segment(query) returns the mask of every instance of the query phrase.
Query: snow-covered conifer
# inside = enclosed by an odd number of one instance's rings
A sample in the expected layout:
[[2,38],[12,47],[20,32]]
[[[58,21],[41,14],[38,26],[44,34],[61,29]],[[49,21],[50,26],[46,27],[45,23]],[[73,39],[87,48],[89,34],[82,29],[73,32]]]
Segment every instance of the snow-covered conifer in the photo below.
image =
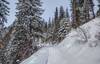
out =
[[7,22],[7,16],[9,12],[9,10],[8,6],[9,2],[6,0],[0,0],[0,37],[2,37],[2,33],[1,35],[3,28],[4,30],[4,23]]
[[[17,22],[15,26],[16,33],[15,31],[14,36],[14,37],[12,41],[11,40],[11,45],[12,49],[11,54],[7,55],[11,57],[10,58],[9,63],[12,64],[19,64],[19,62],[28,57],[37,50],[36,46],[35,37],[38,37],[39,36],[38,32],[39,33],[41,32],[40,28],[41,26],[40,22],[41,24],[41,19],[42,19],[40,15],[42,14],[43,10],[41,8],[41,4],[42,4],[41,0],[18,0],[17,6],[17,10],[18,10],[16,13],[16,17],[17,17],[15,21],[16,22]],[[32,45],[35,43],[34,48]],[[13,57],[10,56],[14,55],[13,56]],[[19,60],[18,62],[16,61]]]
[[98,0],[98,4],[99,2],[98,6],[99,8],[96,15],[99,16],[100,16],[100,0]]

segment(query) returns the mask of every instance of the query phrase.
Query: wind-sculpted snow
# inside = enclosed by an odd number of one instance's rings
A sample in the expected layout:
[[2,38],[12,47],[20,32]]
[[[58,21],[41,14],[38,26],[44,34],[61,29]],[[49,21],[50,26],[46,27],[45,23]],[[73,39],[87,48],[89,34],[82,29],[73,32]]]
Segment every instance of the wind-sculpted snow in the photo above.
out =
[[21,64],[100,64],[100,18],[97,18],[93,20],[76,29],[73,29],[60,44],[54,47],[47,47],[43,48],[37,52],[27,59],[22,62]]

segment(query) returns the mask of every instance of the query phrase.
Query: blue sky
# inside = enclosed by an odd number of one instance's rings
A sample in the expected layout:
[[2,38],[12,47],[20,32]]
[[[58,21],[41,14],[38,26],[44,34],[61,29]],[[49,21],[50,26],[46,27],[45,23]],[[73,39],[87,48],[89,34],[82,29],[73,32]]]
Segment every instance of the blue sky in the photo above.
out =
[[[43,4],[43,6],[42,6],[45,11],[44,12],[42,16],[45,20],[48,20],[48,18],[53,16],[56,6],[57,7],[61,6],[61,5],[65,7],[63,8],[67,8],[68,4],[69,4],[69,0],[42,0]],[[11,8],[10,11],[10,13],[8,17],[8,23],[6,25],[8,26],[12,24],[12,23],[15,19],[15,15],[16,9],[15,11],[16,5],[17,4],[15,4],[17,0],[8,0],[10,3],[9,7]]]
[[54,14],[56,6],[57,7],[58,7],[62,6],[66,9],[70,3],[69,0],[41,0],[45,3],[43,3],[43,8],[45,11],[43,15],[41,16],[46,20],[50,19],[49,18],[50,16],[51,18]]
[[15,6],[16,0],[8,0],[10,3],[9,8],[10,6],[10,12],[8,18],[8,23],[6,25],[8,26],[12,24],[15,19],[15,15],[16,9],[15,11],[16,5]]

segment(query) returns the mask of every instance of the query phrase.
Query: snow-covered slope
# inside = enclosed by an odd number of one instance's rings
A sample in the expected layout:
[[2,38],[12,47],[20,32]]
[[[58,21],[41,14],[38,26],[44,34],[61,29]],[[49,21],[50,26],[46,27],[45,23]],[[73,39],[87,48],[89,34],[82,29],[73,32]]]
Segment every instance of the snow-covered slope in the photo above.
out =
[[61,44],[58,45],[53,47],[47,47],[43,48],[37,52],[27,59],[22,62],[21,64],[100,64],[100,18],[97,18],[87,23],[82,26],[81,26],[75,30],[75,29],[71,31],[61,43]]

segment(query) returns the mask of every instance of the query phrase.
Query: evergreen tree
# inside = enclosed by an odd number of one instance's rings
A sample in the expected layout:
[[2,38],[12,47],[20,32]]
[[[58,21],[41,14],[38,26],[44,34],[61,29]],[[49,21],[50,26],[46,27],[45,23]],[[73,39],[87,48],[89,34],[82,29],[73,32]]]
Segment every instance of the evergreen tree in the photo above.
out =
[[69,16],[68,7],[66,10],[66,16],[64,17],[69,18]]
[[76,27],[80,25],[80,16],[79,5],[78,7],[79,0],[73,0],[71,1],[72,5],[72,19],[73,23],[72,21],[72,27],[76,28]]
[[[84,16],[86,20],[87,23],[90,19],[91,19],[95,18],[94,9],[94,5],[93,0],[84,0],[83,9],[84,7],[83,12],[84,10]],[[91,13],[91,14],[90,15],[90,13]]]
[[56,6],[55,14],[54,18],[56,22],[58,19],[58,8]]
[[89,11],[91,14],[90,15],[90,19],[91,19],[95,18],[94,7],[94,5],[93,0],[89,0],[88,6],[89,4],[90,8],[89,6]]
[[65,18],[65,12],[63,6],[60,7],[59,18],[60,20],[64,18]]
[[73,27],[77,27],[82,24],[87,22],[91,19],[95,18],[94,10],[93,6],[94,8],[94,4],[92,0],[72,0],[72,8],[73,14],[72,12],[73,23]]
[[54,20],[52,20],[54,24],[53,27],[52,37],[52,41],[55,41],[57,36],[57,34],[56,34],[60,26],[59,23],[60,18],[59,20],[59,14],[57,6],[54,14],[55,16],[54,15]]
[[67,8],[65,14],[60,21],[59,25],[60,23],[59,28],[59,29],[57,33],[57,42],[61,42],[66,36],[69,32],[71,28],[69,17],[68,9]]
[[7,16],[9,12],[8,4],[10,3],[5,0],[0,0],[0,39],[2,37],[1,33],[2,33],[3,28],[4,30],[4,23],[7,22]]
[[99,8],[96,15],[99,16],[100,16],[100,0],[98,0],[98,4],[99,2],[98,7]]
[[[4,43],[2,39],[1,41],[2,38],[3,39],[3,35],[1,34],[3,34],[5,29],[4,28],[4,23],[8,22],[7,21],[7,16],[9,13],[9,6],[8,8],[9,2],[6,0],[0,0],[0,39],[0,44],[5,44],[5,41]],[[6,60],[5,57],[6,59],[5,54],[5,47],[0,47],[3,49],[0,49],[0,62],[1,64],[5,64]],[[3,45],[3,46],[4,46],[5,45]]]
[[68,16],[67,18],[63,18],[60,22],[60,27],[57,33],[57,42],[59,42],[60,43],[66,36],[71,30],[71,27],[70,22]]
[[56,32],[59,26],[58,15],[58,8],[56,6],[55,17],[54,15],[54,20],[55,24],[54,22],[55,26],[54,24],[55,27],[55,31],[53,32]]
[[[10,58],[8,62],[10,63],[8,64],[18,64],[24,59],[28,57],[36,51],[37,49],[36,45],[37,45],[36,41],[36,37],[38,37],[38,32],[42,32],[41,31],[39,28],[41,27],[41,19],[43,19],[39,16],[42,14],[43,10],[42,11],[41,6],[42,2],[39,0],[18,0],[17,7],[18,12],[16,14],[17,20],[16,18],[17,25],[16,23],[15,28],[16,32],[14,33],[14,37],[12,41],[11,48],[12,49],[11,52],[12,50],[11,54],[7,55],[11,57]],[[13,58],[12,56],[13,54]]]
[[48,27],[51,27],[51,18],[49,18],[48,25]]

